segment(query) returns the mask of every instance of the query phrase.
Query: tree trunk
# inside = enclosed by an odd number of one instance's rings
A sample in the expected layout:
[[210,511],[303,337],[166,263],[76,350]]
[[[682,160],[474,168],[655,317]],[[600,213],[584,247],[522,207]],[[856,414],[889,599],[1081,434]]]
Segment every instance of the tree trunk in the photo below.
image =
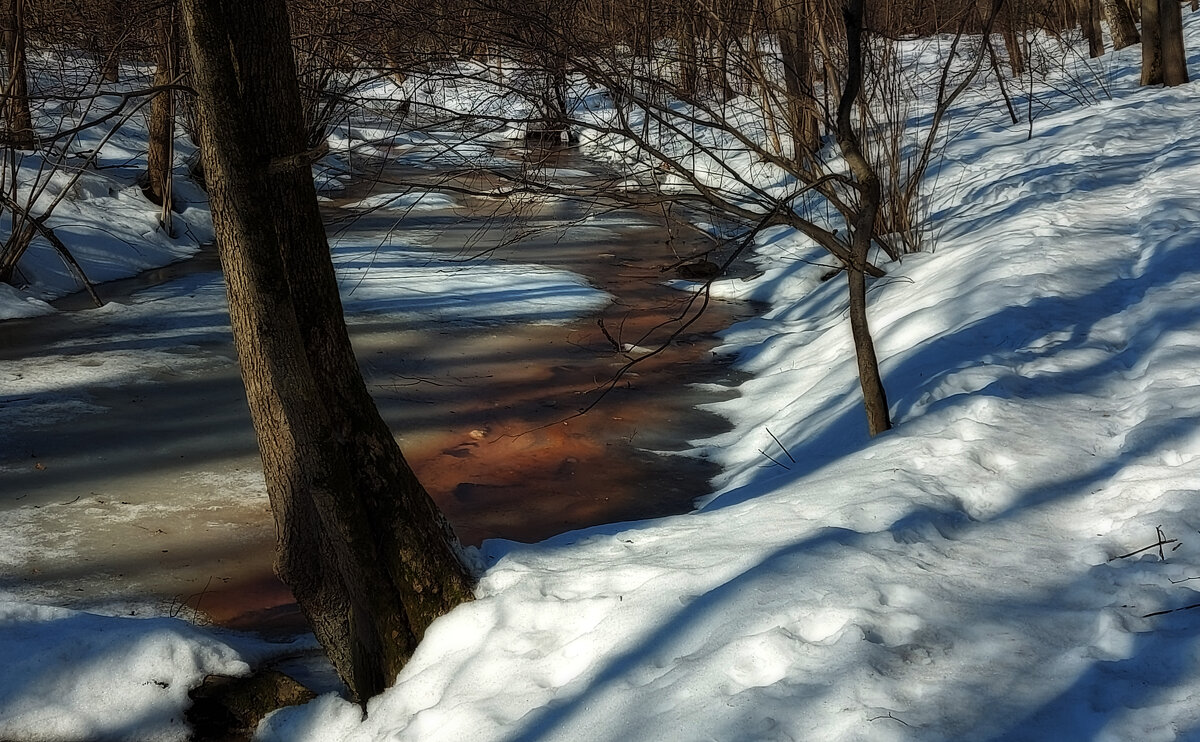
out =
[[1162,84],[1163,80],[1161,60],[1161,49],[1159,15],[1160,0],[1142,0],[1142,29],[1141,33],[1142,45],[1142,66],[1140,82],[1142,86]]
[[471,581],[448,525],[413,474],[368,393],[349,342],[313,183],[284,0],[182,0],[198,104],[204,162],[220,255],[226,278],[232,327],[277,528],[277,572],[288,585],[351,693],[361,702],[390,685],[433,619],[471,597]]
[[1018,78],[1025,72],[1025,55],[1021,44],[1021,40],[1007,20],[1001,29],[1001,33],[1009,60],[1010,69],[1014,78]]
[[120,81],[120,62],[118,54],[118,50],[114,48],[104,57],[99,68],[102,81],[108,83],[116,83]]
[[679,88],[678,92],[681,99],[690,102],[695,102],[698,96],[700,76],[698,63],[696,23],[695,11],[689,7],[681,8],[680,23],[676,40],[678,50]]
[[[883,384],[867,315],[867,302],[864,270],[851,266],[847,271],[849,294],[849,315],[859,378],[870,435],[874,436],[892,428],[885,388]],[[856,259],[862,250],[855,250]]]
[[[173,90],[165,90],[156,94],[151,102],[148,135],[147,181],[146,195],[154,203],[163,207],[162,218],[164,229],[170,232],[172,181],[174,150],[175,95]],[[165,10],[159,20],[156,43],[156,67],[152,84],[157,87],[174,84],[178,75],[176,18],[173,4]]]
[[26,57],[25,13],[27,5],[26,0],[10,0],[5,18],[4,43],[9,65],[9,74],[4,92],[7,98],[4,104],[4,119],[7,143],[17,149],[34,149],[35,139],[29,102]]
[[1182,14],[1180,3],[1176,0],[1159,0],[1158,9],[1161,75],[1163,84],[1167,86],[1183,85],[1189,81],[1186,52],[1183,41]]
[[820,138],[819,121],[816,115],[815,87],[813,77],[812,47],[809,35],[812,20],[805,0],[781,0],[778,7],[778,31],[788,108],[788,125],[793,143],[793,158],[798,166],[820,148]]
[[1140,39],[1136,25],[1128,7],[1123,0],[1102,0],[1103,11],[1109,26],[1113,42],[1114,51],[1139,43]]
[[1089,56],[1094,59],[1105,54],[1099,0],[1076,0],[1076,8],[1082,32],[1089,45]]
[[849,283],[849,312],[860,384],[863,394],[869,434],[874,436],[891,428],[890,414],[867,316],[867,303],[864,271],[868,262],[869,251],[882,198],[880,179],[863,152],[857,135],[852,128],[851,113],[856,99],[862,88],[863,66],[862,62],[863,0],[849,0],[844,7],[847,42],[847,80],[839,105],[837,117],[837,138],[840,149],[854,176],[859,194],[858,210],[849,226],[850,235],[851,261],[846,267]]

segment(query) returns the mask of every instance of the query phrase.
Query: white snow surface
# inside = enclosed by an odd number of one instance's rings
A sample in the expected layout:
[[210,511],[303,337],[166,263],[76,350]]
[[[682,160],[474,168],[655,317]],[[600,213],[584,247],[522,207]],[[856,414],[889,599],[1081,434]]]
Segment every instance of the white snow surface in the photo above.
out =
[[[1025,122],[1012,127],[997,102],[975,102],[946,149],[931,210],[939,231],[936,251],[907,258],[871,287],[872,320],[896,429],[871,440],[865,432],[840,281],[818,282],[820,256],[797,235],[779,230],[761,236],[758,258],[765,272],[752,284],[723,287],[771,303],[769,313],[726,332],[724,348],[752,375],[735,401],[715,405],[735,429],[695,448],[726,466],[716,493],[694,514],[586,529],[532,545],[489,540],[479,552],[485,568],[476,599],[435,622],[393,688],[371,701],[365,714],[334,694],[275,714],[260,726],[259,739],[284,741],[817,740],[1196,740],[1200,732],[1200,610],[1200,453],[1200,280],[1200,97],[1195,83],[1168,90],[1138,88],[1137,46],[1105,59],[1111,96],[1086,107],[1044,85],[1031,140]],[[167,621],[108,618],[0,601],[0,652],[10,669],[0,681],[0,736],[27,739],[177,739],[183,689],[213,667],[239,668],[249,658],[229,652],[208,632]],[[1200,15],[1188,16],[1188,50],[1200,49]],[[106,669],[107,693],[89,692],[97,667]]]
[[[148,105],[122,106],[122,94],[146,86],[150,80],[148,70],[127,66],[121,83],[100,85],[94,78],[94,67],[69,57],[46,53],[30,55],[32,90],[48,97],[34,108],[35,126],[43,136],[91,122],[102,122],[39,151],[19,153],[15,163],[19,202],[39,218],[65,190],[66,195],[45,222],[67,247],[92,283],[114,280],[189,257],[213,238],[206,194],[186,177],[186,161],[196,150],[185,138],[179,138],[174,160],[174,210],[170,233],[160,223],[159,210],[143,196],[137,182],[146,167]],[[48,301],[83,289],[83,282],[40,233],[19,262],[14,286],[0,285],[0,320],[50,313]],[[12,230],[11,215],[7,209],[0,216],[0,233],[7,235]],[[66,80],[66,89],[59,89],[57,80]]]
[[6,671],[0,686],[0,738],[8,740],[139,740],[147,742],[185,740],[190,732],[182,713],[190,702],[186,694],[209,674],[243,675],[251,671],[248,662],[258,662],[271,654],[267,644],[229,635],[225,637],[174,618],[140,619],[101,615],[5,600],[0,594],[0,659]]

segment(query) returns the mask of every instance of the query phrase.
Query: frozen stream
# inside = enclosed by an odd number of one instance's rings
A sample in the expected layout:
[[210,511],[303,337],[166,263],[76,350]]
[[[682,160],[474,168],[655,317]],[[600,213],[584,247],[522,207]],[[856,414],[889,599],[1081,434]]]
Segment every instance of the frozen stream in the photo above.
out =
[[[359,184],[353,197],[329,205],[327,213],[354,342],[367,380],[407,456],[466,544],[496,537],[530,541],[588,525],[685,511],[716,470],[707,461],[660,453],[687,449],[687,441],[724,429],[721,419],[694,409],[700,403],[729,397],[738,379],[711,354],[712,332],[751,312],[748,306],[718,302],[663,352],[628,374],[592,412],[573,418],[627,360],[612,344],[654,347],[675,327],[644,334],[682,311],[687,294],[663,286],[680,257],[706,247],[701,238],[685,239],[646,215],[626,212],[588,218],[583,207],[559,202],[521,206],[520,213],[495,198],[428,196],[416,202],[412,194],[391,203]],[[229,334],[223,289],[212,254],[102,289],[107,307],[0,324],[0,590],[28,600],[139,613],[194,607],[222,624],[262,630],[297,626],[289,593],[270,574],[273,526]],[[365,198],[383,209],[347,209],[346,202]],[[500,244],[483,261],[463,258]],[[563,169],[562,179],[589,177],[577,170]],[[372,186],[377,193],[399,190],[385,182]],[[413,175],[395,169],[383,178]]]

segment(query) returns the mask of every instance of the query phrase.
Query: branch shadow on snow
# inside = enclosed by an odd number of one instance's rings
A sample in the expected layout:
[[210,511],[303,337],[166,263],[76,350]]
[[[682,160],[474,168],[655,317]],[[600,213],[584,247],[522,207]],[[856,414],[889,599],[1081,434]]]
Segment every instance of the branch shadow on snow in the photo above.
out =
[[[1027,593],[1012,593],[987,584],[950,610],[949,636],[938,623],[925,627],[923,641],[949,646],[988,626],[1002,634],[1067,637],[1088,655],[1073,682],[1045,701],[1008,690],[1040,681],[1042,656],[1017,654],[1008,640],[969,648],[990,670],[978,673],[971,662],[957,668],[934,689],[925,687],[914,695],[879,694],[873,697],[880,708],[851,707],[842,712],[861,716],[859,730],[884,719],[921,729],[937,717],[938,709],[959,709],[952,723],[981,739],[1003,742],[1036,739],[1094,740],[1126,712],[1171,700],[1171,686],[1193,680],[1195,669],[1191,659],[1200,634],[1200,612],[1182,611],[1158,620],[1150,630],[1119,629],[1121,637],[1130,636],[1130,647],[1109,653],[1094,644],[1103,645],[1100,610],[1063,595],[1091,594],[1112,582],[1112,562],[1098,564],[1072,580]],[[823,561],[840,561],[840,556],[821,552],[874,552],[877,540],[947,542],[963,538],[970,529],[986,528],[993,520],[968,522],[960,514],[919,506],[877,533],[828,526],[778,549],[689,602],[609,657],[582,686],[556,694],[554,700],[529,712],[504,742],[541,742],[588,729],[591,740],[624,740],[654,733],[635,726],[639,720],[658,724],[658,712],[642,715],[637,690],[629,687],[629,679],[661,675],[663,657],[676,657],[686,665],[714,661],[709,649],[689,649],[706,630],[705,623],[739,615],[748,600],[761,608],[760,597],[791,585],[785,576],[823,567]],[[759,739],[754,727],[774,724],[772,704],[783,703],[786,719],[804,719],[803,707],[818,707],[846,693],[828,678],[854,683],[854,669],[867,658],[874,674],[897,673],[896,683],[909,673],[914,643],[884,639],[872,626],[866,612],[853,605],[836,644],[851,643],[841,654],[829,654],[811,683],[787,686],[794,696],[784,697],[749,686],[726,701],[727,708],[711,715],[710,739]],[[1105,611],[1135,623],[1142,610],[1121,603],[1119,593]],[[1166,608],[1181,608],[1195,600],[1196,592],[1182,591]],[[624,532],[619,526],[588,529],[588,535]],[[1158,563],[1148,561],[1129,568],[1155,571]],[[909,679],[919,687],[927,683],[919,673]],[[780,616],[777,626],[786,628],[792,620]],[[817,651],[832,640],[813,642]],[[937,533],[923,527],[934,522]]]
[[[847,545],[862,537],[860,533],[844,528],[824,528],[809,538],[788,545],[773,552],[750,568],[693,600],[687,606],[656,626],[653,631],[641,637],[628,649],[608,659],[605,665],[581,690],[566,698],[562,694],[552,703],[530,713],[525,723],[513,734],[505,738],[505,742],[534,742],[555,738],[555,732],[574,718],[587,712],[596,696],[652,659],[653,655],[708,617],[718,613],[742,593],[751,589],[756,581],[788,570],[788,562],[821,547],[835,545]],[[589,534],[614,531],[610,525],[587,530]],[[629,739],[638,737],[636,730],[627,733],[618,739]]]
[[[1200,611],[1180,611],[1138,628],[1124,628],[1120,634],[1131,637],[1128,649],[1115,649],[1113,657],[1094,650],[1101,610],[1119,615],[1135,627],[1147,608],[1127,605],[1118,591],[1104,610],[1091,597],[1115,585],[1113,569],[1157,572],[1157,561],[1148,559],[1130,564],[1100,562],[1071,581],[1031,593],[989,598],[993,586],[980,584],[978,596],[964,596],[971,605],[953,627],[980,626],[996,623],[1019,635],[1036,623],[1043,634],[1060,634],[1089,654],[1075,680],[1051,698],[1014,700],[992,684],[995,671],[940,684],[936,702],[927,690],[919,698],[932,707],[962,708],[973,729],[996,742],[1038,739],[1093,740],[1130,710],[1171,701],[1171,687],[1193,681],[1192,650],[1200,637]],[[554,702],[531,712],[506,742],[534,742],[557,738],[594,713],[607,715],[594,729],[612,728],[612,705],[605,702],[606,693],[628,692],[625,678],[645,676],[675,644],[703,631],[704,622],[738,614],[737,603],[774,588],[770,581],[822,566],[805,560],[838,559],[820,554],[824,549],[876,552],[879,537],[896,543],[951,542],[1053,501],[1087,496],[1097,484],[1173,441],[1194,435],[1200,420],[1181,418],[1156,426],[1113,460],[1100,460],[1095,468],[1077,476],[1032,484],[1015,498],[1015,505],[987,519],[972,519],[956,508],[916,505],[876,533],[829,526],[780,548],[685,605],[643,635],[631,639],[625,650],[609,658],[581,688],[557,695]],[[1002,682],[1019,684],[1039,678],[1042,655],[997,657],[1013,672],[1001,675]],[[746,724],[763,720],[744,703],[735,706],[724,733],[712,732],[717,739],[753,739]],[[581,536],[626,534],[648,526],[645,522],[597,527],[546,542],[550,548],[566,547]],[[1178,587],[1165,610],[1183,608],[1196,601],[1196,592]],[[834,690],[816,684],[793,703],[815,705]],[[864,641],[878,646],[868,651],[904,652],[874,638],[868,626],[861,626]],[[612,734],[613,741],[637,735],[637,730],[626,729]],[[993,651],[1008,652],[1007,643],[999,642]],[[978,704],[981,697],[995,697],[994,704]],[[1156,576],[1149,574],[1142,581],[1153,582]]]
[[[1097,325],[1138,307],[1153,292],[1179,282],[1191,282],[1200,271],[1198,240],[1173,222],[1148,221],[1114,226],[1109,231],[1129,233],[1129,239],[1147,245],[1141,254],[1109,261],[1092,269],[1109,271],[1113,278],[1090,293],[1074,296],[1044,295],[1025,304],[1005,306],[983,318],[925,342],[882,363],[885,385],[892,397],[892,417],[901,430],[906,422],[954,407],[968,399],[984,396],[1030,399],[1060,395],[1097,393],[1114,378],[1128,378],[1165,334],[1194,324],[1194,312],[1169,306],[1128,327],[1128,338],[1117,348],[1092,335]],[[724,493],[703,508],[709,511],[745,502],[777,487],[810,474],[869,445],[857,385],[851,382],[828,406],[841,411],[813,435],[804,435],[804,420],[794,426],[792,436],[780,436],[792,459],[789,472],[770,467],[752,481]],[[982,389],[939,396],[939,386],[954,374],[982,366],[1006,369]],[[1035,361],[1053,361],[1056,357],[1082,348],[1105,351],[1099,359],[1086,366],[1068,363],[1030,378],[1021,374],[1020,367]],[[1194,204],[1170,202],[1170,213],[1194,214]],[[1066,336],[1051,342],[1039,342],[1053,335]],[[980,358],[980,348],[992,349],[987,356]],[[1042,197],[1032,193],[1028,197],[1041,204]],[[983,216],[984,222],[1000,217]],[[885,339],[886,328],[876,340]],[[1098,222],[1097,229],[1110,229]]]
[[[1136,634],[1130,657],[1119,659],[1094,659],[1070,686],[994,736],[988,737],[988,742],[1021,742],[1026,740],[1055,739],[1087,741],[1113,738],[1104,731],[1125,712],[1160,703],[1192,706],[1191,701],[1171,699],[1171,686],[1193,680],[1195,672],[1193,658],[1200,642],[1200,615],[1186,611],[1165,617],[1155,630]],[[1194,727],[1188,730],[1175,729],[1177,740],[1200,740],[1200,729]],[[1173,727],[1168,716],[1157,720],[1159,726]],[[1170,608],[1184,608],[1181,600]]]

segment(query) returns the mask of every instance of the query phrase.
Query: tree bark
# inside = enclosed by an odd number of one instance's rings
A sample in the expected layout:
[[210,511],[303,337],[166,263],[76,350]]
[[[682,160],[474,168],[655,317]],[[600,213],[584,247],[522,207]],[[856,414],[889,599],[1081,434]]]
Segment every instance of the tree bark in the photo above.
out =
[[1162,84],[1163,80],[1162,69],[1159,11],[1160,0],[1142,0],[1142,29],[1141,33],[1142,45],[1142,65],[1140,82],[1142,86]]
[[362,379],[348,338],[305,149],[305,133],[284,0],[182,0],[198,104],[204,164],[229,300],[232,327],[277,528],[277,572],[289,586],[350,692],[362,703],[392,683],[432,620],[471,597],[472,582],[448,525],[406,463],[392,435],[378,413]]
[[1089,56],[1094,59],[1105,54],[1099,0],[1076,0],[1076,7],[1082,32],[1089,44]]
[[1123,0],[1102,0],[1102,5],[1112,36],[1114,50],[1119,50],[1140,42],[1140,37],[1135,23],[1128,7]]
[[1159,34],[1162,83],[1167,86],[1183,85],[1189,81],[1186,52],[1183,41],[1182,12],[1179,0],[1159,0],[1158,10],[1159,16]]
[[9,67],[9,73],[4,92],[7,97],[3,105],[7,143],[17,149],[29,150],[35,148],[35,138],[29,102],[26,57],[25,13],[27,6],[26,0],[10,0],[6,11],[3,39]]
[[685,4],[680,10],[679,24],[676,41],[678,52],[679,86],[679,97],[684,101],[695,102],[699,94],[699,85],[700,77],[697,50],[696,11]]
[[812,20],[806,0],[780,0],[777,9],[779,43],[787,96],[788,124],[793,144],[793,158],[798,166],[820,149],[820,136],[819,121],[816,115],[816,107],[812,46],[809,34]]
[[[170,232],[172,173],[174,161],[174,144],[175,96],[173,90],[162,90],[151,100],[148,130],[148,145],[146,194],[151,201],[163,208],[162,222],[165,229]],[[156,50],[156,66],[153,82],[153,86],[166,86],[175,83],[178,75],[177,36],[177,24],[173,4],[164,10],[158,24]]]

